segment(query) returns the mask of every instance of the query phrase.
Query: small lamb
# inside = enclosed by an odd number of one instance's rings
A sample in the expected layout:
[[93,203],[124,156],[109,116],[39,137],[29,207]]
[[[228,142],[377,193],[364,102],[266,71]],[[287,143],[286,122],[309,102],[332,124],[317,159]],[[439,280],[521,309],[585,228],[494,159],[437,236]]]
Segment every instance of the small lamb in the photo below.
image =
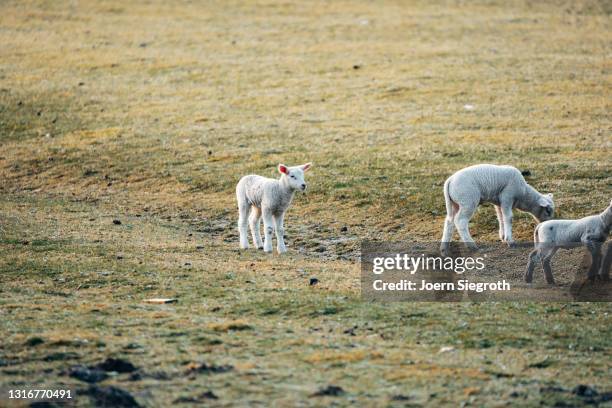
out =
[[447,212],[440,250],[444,256],[448,253],[450,241],[453,234],[453,222],[456,227],[462,240],[470,249],[477,249],[468,229],[468,223],[480,203],[489,202],[494,204],[499,224],[499,237],[503,241],[513,245],[512,230],[512,209],[516,208],[531,213],[538,222],[544,221],[552,218],[554,210],[553,194],[541,194],[527,183],[519,170],[511,166],[502,166],[487,164],[481,164],[468,167],[458,171],[448,178],[444,185],[444,193]]
[[[289,167],[283,164],[278,164],[278,170],[281,174],[280,180],[272,179],[256,175],[248,175],[241,178],[236,187],[236,191],[239,213],[238,227],[240,235],[240,248],[248,249],[247,217],[250,227],[254,246],[258,249],[263,246],[265,252],[272,252],[272,232],[276,230],[277,250],[279,254],[287,251],[284,241],[284,215],[290,204],[296,191],[305,191],[306,185],[303,174],[311,168],[311,162],[300,166]],[[259,226],[263,214],[265,240],[262,245]]]
[[[559,248],[569,249],[581,245],[585,246],[592,256],[592,262],[588,274],[589,279],[594,280],[602,260],[601,247],[606,240],[612,228],[612,199],[609,207],[601,213],[576,220],[550,220],[537,225],[534,232],[534,242],[535,248],[529,255],[529,261],[525,275],[525,281],[531,284],[533,277],[533,272],[537,258],[541,260],[547,283],[554,284],[554,280],[550,264],[552,258]],[[608,270],[602,267],[600,275],[604,281],[608,277]],[[610,256],[610,248],[606,257]],[[610,260],[605,260],[604,265]]]

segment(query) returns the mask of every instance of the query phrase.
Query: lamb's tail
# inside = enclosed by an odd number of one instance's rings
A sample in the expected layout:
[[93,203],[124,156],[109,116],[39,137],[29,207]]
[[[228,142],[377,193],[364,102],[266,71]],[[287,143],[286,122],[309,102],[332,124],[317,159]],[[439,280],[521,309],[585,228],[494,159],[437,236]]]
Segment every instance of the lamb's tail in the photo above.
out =
[[539,229],[541,224],[539,224],[535,227],[534,234],[534,244],[536,247],[539,242]]
[[246,205],[247,201],[246,190],[245,181],[244,177],[239,180],[239,181],[236,187],[236,195],[238,207],[240,208]]
[[449,190],[450,178],[449,178],[445,181],[443,190],[444,190],[445,203],[447,212],[447,216],[451,218],[451,220],[454,216],[454,211],[452,203],[453,203],[450,197]]

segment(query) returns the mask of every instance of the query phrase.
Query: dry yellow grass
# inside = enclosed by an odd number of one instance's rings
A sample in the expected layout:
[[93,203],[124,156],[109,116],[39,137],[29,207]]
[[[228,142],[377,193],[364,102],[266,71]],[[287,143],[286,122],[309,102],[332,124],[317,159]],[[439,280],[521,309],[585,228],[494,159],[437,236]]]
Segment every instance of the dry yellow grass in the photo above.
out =
[[[441,232],[444,209],[441,184],[452,171],[476,162],[504,162],[532,172],[529,182],[539,189],[554,192],[561,216],[573,217],[600,211],[612,193],[611,50],[610,3],[606,1],[333,1],[210,1],[62,2],[26,0],[0,3],[0,342],[0,386],[48,383],[83,389],[85,384],[62,373],[73,364],[94,364],[111,355],[128,359],[140,368],[142,379],[131,382],[125,373],[105,381],[130,391],[144,406],[195,404],[208,389],[220,398],[204,401],[215,405],[339,405],[490,406],[589,405],[589,400],[570,392],[580,382],[610,392],[610,307],[606,304],[369,304],[359,298],[359,266],[355,260],[361,240],[435,240]],[[285,221],[291,252],[285,257],[238,251],[233,188],[241,175],[253,172],[272,177],[278,161],[290,164],[313,161],[309,192],[297,198]],[[498,239],[493,209],[484,207],[473,219],[472,235],[481,240]],[[531,217],[516,214],[515,236],[529,240],[534,226]],[[314,392],[331,384],[346,390],[340,397],[315,397]],[[141,300],[158,296],[179,298],[176,305],[147,305]],[[218,373],[209,367],[234,366],[233,370]],[[76,405],[89,406],[89,397],[79,397]],[[321,282],[310,287],[311,276]]]

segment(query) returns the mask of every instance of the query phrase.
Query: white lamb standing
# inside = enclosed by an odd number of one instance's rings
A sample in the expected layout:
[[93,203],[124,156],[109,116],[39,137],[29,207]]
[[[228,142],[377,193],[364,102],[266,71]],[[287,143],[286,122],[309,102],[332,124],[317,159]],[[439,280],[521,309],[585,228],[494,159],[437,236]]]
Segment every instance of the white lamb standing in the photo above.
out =
[[[311,168],[311,162],[300,166],[289,167],[283,164],[278,164],[278,170],[281,174],[280,179],[273,179],[255,175],[248,175],[241,178],[237,184],[236,191],[239,213],[238,227],[240,235],[240,248],[249,248],[247,226],[247,218],[251,230],[254,246],[258,249],[263,246],[265,252],[272,252],[272,232],[276,231],[277,245],[277,250],[279,254],[287,251],[284,241],[284,217],[296,191],[305,191],[306,185],[303,174]],[[262,245],[259,226],[263,215],[265,241]]]
[[511,166],[503,166],[488,164],[481,164],[468,167],[458,171],[448,178],[444,185],[444,193],[447,212],[441,245],[441,251],[443,255],[448,254],[449,246],[453,233],[453,229],[455,225],[461,238],[470,249],[478,249],[468,230],[469,221],[480,204],[487,202],[494,203],[499,225],[499,237],[503,241],[513,245],[512,230],[512,213],[513,207],[531,213],[538,222],[544,221],[552,218],[554,211],[553,194],[541,194],[527,183],[519,170]]
[[[525,282],[532,283],[533,273],[537,259],[541,260],[547,283],[554,284],[554,280],[550,264],[553,256],[559,248],[568,249],[573,248],[578,245],[585,246],[591,254],[592,262],[588,274],[589,279],[594,280],[602,260],[601,247],[608,237],[612,228],[612,200],[609,205],[602,213],[575,220],[550,220],[537,225],[534,232],[534,242],[535,248],[529,255],[529,260],[525,276]],[[609,277],[609,265],[611,253],[610,246],[600,272],[600,277],[606,281]]]

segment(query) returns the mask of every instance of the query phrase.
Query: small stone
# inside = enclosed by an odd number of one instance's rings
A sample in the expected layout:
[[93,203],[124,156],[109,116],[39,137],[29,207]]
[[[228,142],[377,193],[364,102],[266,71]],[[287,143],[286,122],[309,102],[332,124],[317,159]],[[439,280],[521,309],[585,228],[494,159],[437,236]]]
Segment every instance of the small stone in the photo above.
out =
[[143,377],[141,373],[137,372],[133,372],[135,373],[130,374],[129,379],[131,381],[138,381],[142,380]]
[[97,364],[96,368],[101,370],[122,373],[128,373],[136,371],[137,369],[132,363],[126,360],[118,358],[107,358],[104,362]]
[[40,337],[30,337],[25,343],[26,346],[33,347],[44,343],[44,340]]
[[125,347],[124,345],[124,349],[128,350],[132,350],[143,349],[143,346],[137,343],[133,342],[132,343],[128,343]]
[[113,222],[114,225],[120,225],[123,223],[119,220],[117,219],[114,219]]
[[313,286],[319,283],[319,280],[315,277],[311,278],[310,277],[309,285],[312,286]]
[[218,399],[218,396],[211,391],[210,390],[201,394],[200,397],[202,399]]
[[593,388],[587,385],[581,384],[575,387],[572,391],[573,394],[583,397],[593,397],[598,395],[598,392]]
[[225,373],[233,370],[235,368],[231,365],[218,365],[203,363],[201,364],[196,364],[188,366],[188,374],[196,373],[207,374],[216,374]]
[[74,359],[79,359],[80,357],[77,353],[71,352],[56,352],[48,355],[43,358],[43,360],[49,362],[56,361],[60,361]]
[[355,329],[359,328],[357,327],[359,326],[354,326],[354,327],[347,329],[342,332],[345,334],[347,334],[351,336],[356,336]]
[[310,396],[316,397],[321,396],[340,396],[344,394],[345,394],[345,392],[341,387],[332,385],[330,385],[326,387],[321,389]]
[[92,397],[96,403],[96,406],[113,407],[141,407],[130,393],[120,388],[113,386],[99,387],[101,386],[93,385],[83,393]]
[[73,378],[75,378],[88,383],[96,383],[104,380],[109,377],[104,371],[96,368],[91,369],[87,367],[83,366],[74,366],[69,370],[68,375]]

